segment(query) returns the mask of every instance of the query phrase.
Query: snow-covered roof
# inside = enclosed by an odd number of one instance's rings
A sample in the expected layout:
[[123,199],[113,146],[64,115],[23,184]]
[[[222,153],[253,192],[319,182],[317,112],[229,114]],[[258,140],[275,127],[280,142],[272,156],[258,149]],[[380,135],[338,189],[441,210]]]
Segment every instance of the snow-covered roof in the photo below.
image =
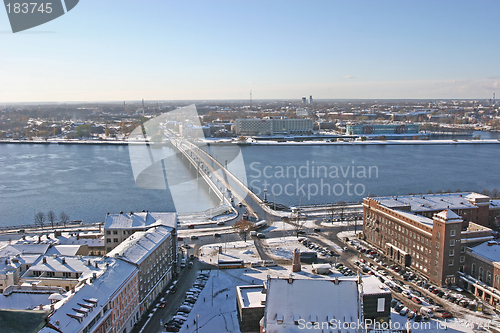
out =
[[473,247],[469,249],[473,253],[490,261],[495,262],[500,262],[500,243],[493,241],[488,241]]
[[1,260],[0,261],[0,274],[5,276],[8,271],[15,271],[19,266],[23,264],[31,265],[41,256],[38,254],[24,254],[22,255],[10,256]]
[[[50,318],[50,323],[63,332],[80,332],[84,328],[99,314],[101,309],[130,276],[134,274],[137,269],[135,266],[126,262],[112,258],[107,258],[106,262],[109,266],[104,273],[90,284],[87,284],[75,293],[62,305],[56,310]],[[89,312],[87,316],[83,316],[81,324],[67,314],[77,314],[73,308],[81,308],[80,303],[94,304],[94,302],[98,310]],[[55,331],[46,327],[39,332],[49,333],[54,333]],[[58,320],[59,325],[55,325]],[[88,302],[90,299],[92,302]]]
[[72,235],[73,234],[64,233],[56,238],[59,240],[58,244],[63,245],[87,245],[90,247],[104,247],[105,245],[105,239],[104,235],[101,236],[97,238],[88,238],[86,237],[84,238]]
[[455,213],[450,209],[447,209],[442,211],[435,215],[443,220],[448,221],[462,221],[461,217]]
[[0,250],[0,257],[4,257],[13,256],[20,254],[44,254],[48,250],[49,246],[48,244],[14,244],[12,245],[8,245]]
[[314,322],[321,323],[336,320],[341,322],[356,323],[360,316],[358,287],[356,281],[339,279],[336,285],[335,280],[317,279],[290,279],[270,278],[268,284],[264,325],[267,332],[277,333],[282,332],[303,332],[295,322],[304,323]]
[[395,211],[399,214],[406,217],[407,218],[420,223],[427,226],[432,227],[433,225],[433,219],[425,217],[421,215],[415,213],[411,213],[399,210],[396,209]]
[[76,256],[78,253],[81,247],[80,245],[55,245],[50,248],[46,253],[46,255],[55,255],[72,256]]
[[152,228],[147,231],[139,231],[134,233],[107,254],[110,257],[119,257],[137,265],[141,263],[148,255],[167,239],[173,229],[162,226],[157,226],[159,227]]
[[379,281],[377,277],[370,275],[368,276],[364,276],[362,277],[363,289],[363,294],[367,295],[380,294],[391,294],[391,291]]
[[490,198],[476,193],[465,192],[460,193],[432,194],[391,197],[375,197],[374,199],[384,206],[395,209],[409,206],[412,212],[441,211],[447,209],[458,209],[477,208],[477,206],[469,201],[474,202],[479,199]]
[[250,285],[248,286],[237,286],[238,297],[241,297],[243,308],[263,307],[266,299],[266,294],[262,292],[263,290],[263,285]]
[[106,229],[142,229],[153,226],[161,225],[173,228],[176,228],[177,218],[176,213],[158,213],[140,212],[142,213],[124,214],[107,214],[104,227]]
[[40,304],[45,305],[49,305],[50,303],[49,296],[51,295],[48,293],[32,293],[22,292],[20,293],[13,293],[7,296],[0,294],[0,309],[15,309],[20,310],[33,309],[39,307]]
[[[99,257],[87,256],[84,257],[80,256],[73,256],[43,255],[30,267],[23,277],[25,279],[38,279],[43,278],[44,274],[40,277],[33,276],[33,271],[46,272],[61,272],[78,273],[80,280],[91,277],[95,272],[98,275],[105,270],[103,259]],[[98,267],[96,267],[96,262]]]

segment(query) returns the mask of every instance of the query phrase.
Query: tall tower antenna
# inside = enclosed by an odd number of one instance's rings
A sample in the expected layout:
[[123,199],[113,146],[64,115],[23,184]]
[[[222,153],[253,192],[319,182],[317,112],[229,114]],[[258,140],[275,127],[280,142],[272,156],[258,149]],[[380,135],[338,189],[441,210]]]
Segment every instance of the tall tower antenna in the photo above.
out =
[[142,116],[144,117],[145,110],[144,103],[144,99],[142,99],[142,109],[143,107]]

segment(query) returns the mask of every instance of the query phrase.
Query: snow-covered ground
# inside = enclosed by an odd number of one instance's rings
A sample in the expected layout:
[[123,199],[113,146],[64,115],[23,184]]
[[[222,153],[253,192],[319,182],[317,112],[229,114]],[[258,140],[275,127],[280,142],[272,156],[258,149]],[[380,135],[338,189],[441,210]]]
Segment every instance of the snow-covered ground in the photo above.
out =
[[[224,243],[220,243],[202,246],[200,249],[200,253],[199,260],[206,263],[211,264],[217,264],[218,259],[223,260],[236,260],[241,259],[245,262],[256,262],[260,261],[260,257],[255,247],[253,240],[247,240],[247,242],[241,241]],[[222,247],[222,252],[223,253],[219,254],[219,248]]]
[[274,255],[279,259],[287,259],[292,260],[293,256],[294,249],[298,248],[302,252],[307,251],[311,251],[300,242],[299,242],[297,237],[293,236],[282,238],[277,238],[267,239],[266,241],[270,249]]

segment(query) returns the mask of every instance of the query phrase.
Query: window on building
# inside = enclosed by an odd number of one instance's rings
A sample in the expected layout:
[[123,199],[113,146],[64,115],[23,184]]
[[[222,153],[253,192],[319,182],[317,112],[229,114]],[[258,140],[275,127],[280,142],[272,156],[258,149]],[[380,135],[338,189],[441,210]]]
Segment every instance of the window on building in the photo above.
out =
[[439,258],[439,251],[437,251],[436,254],[436,258]]
[[454,246],[455,245],[455,241],[456,240],[452,239],[450,241],[450,246]]
[[465,253],[465,246],[461,246],[460,251],[461,253]]
[[453,266],[454,265],[454,261],[455,260],[451,259],[449,261],[449,266]]
[[114,243],[118,243],[118,238],[114,238],[113,241]]
[[460,256],[460,263],[464,263],[465,261],[465,256]]
[[107,240],[107,243],[111,243],[111,238],[107,238],[106,242]]
[[476,278],[476,265],[473,263],[471,266],[471,273],[472,277]]
[[114,235],[117,235],[118,233],[117,229],[116,231],[115,229],[113,232]]
[[449,252],[449,256],[454,256],[454,249],[450,249]]
[[437,232],[436,238],[439,239],[440,239],[440,232]]
[[499,285],[499,276],[497,275],[495,275],[494,284],[494,288],[498,289]]
[[106,232],[106,235],[110,235],[111,233],[108,229]]
[[453,230],[450,230],[450,236],[454,237],[455,235],[455,230],[451,229]]
[[478,279],[481,281],[485,280],[484,279],[484,270],[481,266],[479,269],[479,274]]
[[490,287],[491,285],[492,275],[490,271],[487,271],[486,278],[486,285],[487,283]]

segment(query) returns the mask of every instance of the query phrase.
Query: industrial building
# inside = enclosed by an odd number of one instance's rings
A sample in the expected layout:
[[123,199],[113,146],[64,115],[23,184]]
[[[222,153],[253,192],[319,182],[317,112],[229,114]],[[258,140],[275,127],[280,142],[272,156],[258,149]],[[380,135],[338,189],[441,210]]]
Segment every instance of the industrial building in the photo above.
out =
[[419,134],[419,125],[415,124],[346,124],[346,135],[378,135],[401,134]]
[[302,135],[311,134],[313,130],[313,123],[312,119],[289,119],[285,117],[269,117],[271,118],[259,119],[236,119],[234,125],[234,131],[236,135],[244,135],[248,136],[261,135]]

